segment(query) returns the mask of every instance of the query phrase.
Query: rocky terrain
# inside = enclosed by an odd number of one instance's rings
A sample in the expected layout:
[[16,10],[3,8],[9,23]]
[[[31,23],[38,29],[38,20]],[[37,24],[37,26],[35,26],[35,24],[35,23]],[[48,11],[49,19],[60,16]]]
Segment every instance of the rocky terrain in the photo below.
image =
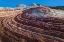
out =
[[[16,16],[17,14],[22,13],[22,10],[15,10],[15,11],[10,11],[8,10],[6,11],[6,10],[2,10],[0,11],[0,42],[9,42],[9,41],[4,41],[3,39],[5,38],[6,39],[7,37],[4,35],[3,32],[2,32],[3,30],[2,30],[2,20],[6,18],[13,17]],[[3,36],[2,36],[3,35]],[[4,38],[3,37],[4,37]],[[6,38],[5,37],[6,37]],[[11,41],[10,42],[11,42]]]
[[64,42],[64,35],[63,37],[64,33],[64,13],[63,15],[64,11],[62,10],[52,9],[48,7],[42,6],[41,5],[37,7],[30,7],[29,9],[21,10],[22,9],[12,11],[6,10],[1,11],[0,14],[0,42]]

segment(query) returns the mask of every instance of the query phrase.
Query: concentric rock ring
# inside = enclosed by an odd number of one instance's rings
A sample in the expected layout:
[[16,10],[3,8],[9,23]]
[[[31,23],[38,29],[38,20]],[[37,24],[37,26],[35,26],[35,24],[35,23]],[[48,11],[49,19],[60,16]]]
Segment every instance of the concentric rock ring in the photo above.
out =
[[[58,41],[58,42],[64,42],[64,36],[63,35],[64,35],[64,22],[63,21],[64,21],[64,19],[60,19],[56,17],[51,17],[53,15],[49,13],[52,11],[49,8],[46,8],[46,7],[37,7],[37,8],[32,8],[24,11],[24,10],[22,14],[17,15],[16,17],[13,17],[11,18],[11,17],[6,18],[3,20],[3,27],[4,27],[3,29],[4,29],[4,33],[6,33],[6,35],[8,35],[15,39],[18,40],[18,42],[21,41],[22,38],[24,38],[27,42],[36,42],[37,41],[37,42],[47,42],[48,40],[50,42],[52,41],[52,42],[57,42]],[[13,34],[15,37],[12,37]],[[7,32],[5,32],[6,30]],[[7,33],[10,33],[10,34]],[[12,34],[12,35],[9,35]],[[18,38],[21,38],[21,39]],[[28,38],[28,41],[27,41]],[[35,11],[33,12],[33,11]],[[18,37],[16,38],[16,37]]]

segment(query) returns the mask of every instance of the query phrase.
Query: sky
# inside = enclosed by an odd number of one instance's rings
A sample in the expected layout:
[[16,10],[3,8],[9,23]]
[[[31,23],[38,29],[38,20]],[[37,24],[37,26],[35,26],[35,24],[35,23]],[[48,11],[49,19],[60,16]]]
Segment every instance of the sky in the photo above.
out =
[[41,4],[45,6],[64,6],[64,0],[0,0],[0,7],[14,7],[18,4],[23,4],[28,5],[32,3]]

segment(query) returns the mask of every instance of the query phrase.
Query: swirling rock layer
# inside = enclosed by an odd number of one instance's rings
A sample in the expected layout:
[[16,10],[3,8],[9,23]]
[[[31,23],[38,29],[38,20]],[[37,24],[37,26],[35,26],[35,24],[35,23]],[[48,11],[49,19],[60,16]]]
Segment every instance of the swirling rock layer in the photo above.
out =
[[[3,27],[3,31],[4,29],[3,33],[9,37],[11,38],[9,39],[12,39],[16,42],[64,42],[64,35],[63,37],[64,33],[64,28],[63,30],[64,26],[64,19],[59,18],[55,17],[50,17],[53,15],[49,13],[51,12],[49,8],[45,7],[36,7],[38,8],[33,8],[23,11],[23,13],[22,14],[18,14],[16,17],[8,17],[4,19],[2,23]],[[11,42],[13,42],[12,40]]]

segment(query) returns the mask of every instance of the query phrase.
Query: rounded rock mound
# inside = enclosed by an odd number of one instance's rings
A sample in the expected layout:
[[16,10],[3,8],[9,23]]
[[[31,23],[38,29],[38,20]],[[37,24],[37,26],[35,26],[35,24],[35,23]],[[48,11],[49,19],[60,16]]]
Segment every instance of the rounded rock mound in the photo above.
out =
[[23,13],[21,13],[16,16],[11,18],[12,17],[6,18],[4,19],[2,23],[3,25],[3,27],[4,33],[15,40],[17,40],[19,42],[23,41],[24,42],[37,42],[35,41],[40,42],[64,42],[63,38],[64,40],[64,35],[63,37],[64,33],[64,21],[63,23],[64,19],[56,17],[53,16],[56,15],[52,13],[51,15],[51,9],[47,7],[37,7],[35,8],[31,8],[23,11]]

